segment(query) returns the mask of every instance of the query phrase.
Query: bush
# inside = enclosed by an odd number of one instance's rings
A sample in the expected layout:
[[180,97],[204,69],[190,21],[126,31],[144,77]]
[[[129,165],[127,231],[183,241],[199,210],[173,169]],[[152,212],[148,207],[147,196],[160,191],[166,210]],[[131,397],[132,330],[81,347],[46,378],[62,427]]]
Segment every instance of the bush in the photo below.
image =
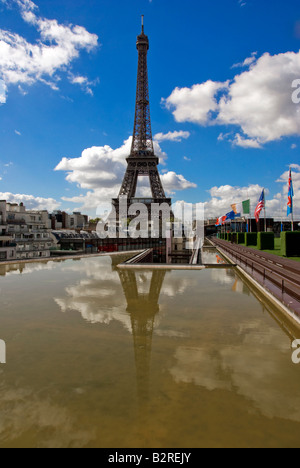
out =
[[232,237],[232,233],[227,233],[226,240],[230,242]]
[[257,233],[246,233],[245,236],[245,242],[246,246],[257,246]]
[[282,232],[281,235],[281,254],[286,257],[289,257],[296,256],[300,257],[300,233],[299,231],[297,232]]
[[237,244],[237,238],[238,234],[236,233],[232,233],[231,237],[231,241],[236,244]]
[[275,246],[275,236],[273,232],[259,232],[258,235],[258,239],[257,243],[259,251],[260,250],[274,250]]
[[238,233],[237,236],[237,244],[244,244],[245,242],[245,233]]

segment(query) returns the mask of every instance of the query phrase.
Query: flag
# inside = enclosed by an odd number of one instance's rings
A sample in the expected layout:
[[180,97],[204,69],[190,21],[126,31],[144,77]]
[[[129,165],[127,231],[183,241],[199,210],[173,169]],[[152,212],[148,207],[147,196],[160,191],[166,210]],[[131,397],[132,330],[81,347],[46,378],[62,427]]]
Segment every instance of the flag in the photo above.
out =
[[238,204],[232,204],[231,207],[235,214],[237,215],[238,214],[237,205]]
[[290,168],[289,179],[289,184],[288,197],[287,212],[287,216],[288,216],[293,213],[293,197],[294,195],[292,177],[292,172]]
[[232,204],[231,207],[234,212],[237,218],[241,216],[241,213],[246,214],[250,214],[250,200],[249,200],[238,203]]
[[222,216],[218,218],[216,223],[215,226],[220,226],[224,225],[227,218],[226,214],[225,216]]
[[247,200],[242,202],[243,212],[243,214],[247,214],[250,215],[250,199]]
[[229,220],[234,220],[236,216],[235,212],[233,211],[232,211],[226,214],[226,221]]
[[256,207],[254,215],[257,223],[259,222],[259,220],[260,214],[263,209],[265,206],[265,193],[264,188],[263,190],[258,203]]

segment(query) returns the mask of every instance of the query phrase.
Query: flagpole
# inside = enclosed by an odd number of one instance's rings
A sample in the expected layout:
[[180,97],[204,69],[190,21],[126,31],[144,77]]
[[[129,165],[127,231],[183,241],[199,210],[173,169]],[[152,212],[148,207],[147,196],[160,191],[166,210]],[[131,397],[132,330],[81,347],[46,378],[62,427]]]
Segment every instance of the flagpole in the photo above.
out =
[[[291,232],[295,231],[294,230],[293,223],[294,225],[293,208],[293,193],[291,193]],[[291,188],[292,186],[292,169],[290,165],[289,172],[289,191],[288,195],[290,195],[290,179],[291,181]]]
[[281,194],[281,226],[280,231],[283,232],[283,219],[284,203],[284,197],[282,193]]
[[252,219],[251,204],[251,198],[249,199],[250,201],[250,233],[252,233]]
[[[291,198],[292,200],[292,209],[291,218],[292,228],[291,230],[293,233],[294,229],[294,225],[293,227],[294,223],[294,219],[293,210],[294,212],[293,207],[293,197]],[[292,171],[292,168],[290,166],[290,171]],[[291,173],[291,181],[292,179],[292,172]]]
[[265,228],[265,232],[267,232],[267,227],[266,212],[266,204],[265,189],[264,192],[264,220]]

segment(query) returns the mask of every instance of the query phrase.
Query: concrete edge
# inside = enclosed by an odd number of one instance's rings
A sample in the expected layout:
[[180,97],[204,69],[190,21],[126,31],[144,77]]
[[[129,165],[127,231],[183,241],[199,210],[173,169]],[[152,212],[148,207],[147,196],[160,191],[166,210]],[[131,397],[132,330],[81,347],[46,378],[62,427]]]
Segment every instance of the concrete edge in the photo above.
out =
[[[292,319],[296,324],[300,326],[300,318],[296,315],[286,306],[270,292],[267,290],[250,275],[241,267],[237,265],[236,268],[249,282],[253,284],[255,288],[259,291],[276,307],[289,319]],[[234,264],[232,260],[222,251],[222,249],[216,246],[217,250],[232,264]]]
[[120,264],[116,266],[118,267],[117,268],[121,269],[152,270],[158,270],[156,269],[163,270],[203,270],[207,268],[203,265],[193,265],[195,266],[190,265],[170,264],[171,265],[165,264]]
[[10,261],[6,261],[0,262],[0,268],[3,264],[3,266],[18,264],[35,263],[39,263],[58,262],[62,260],[70,260],[75,259],[90,258],[107,256],[111,256],[126,255],[131,254],[135,255],[144,251],[145,250],[137,250],[135,251],[110,252],[95,253],[93,254],[67,255],[69,256],[53,257],[40,258],[30,259],[22,259]]

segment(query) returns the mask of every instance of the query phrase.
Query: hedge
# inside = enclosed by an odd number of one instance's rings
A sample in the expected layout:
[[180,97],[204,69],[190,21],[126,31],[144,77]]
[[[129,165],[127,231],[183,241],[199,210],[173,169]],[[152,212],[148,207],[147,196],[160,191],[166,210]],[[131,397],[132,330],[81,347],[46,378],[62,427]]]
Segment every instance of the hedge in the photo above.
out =
[[232,237],[232,233],[227,233],[227,235],[226,240],[230,242]]
[[259,250],[274,250],[275,246],[275,236],[273,232],[259,232],[258,234],[257,245]]
[[237,244],[244,244],[245,242],[245,233],[238,233],[237,236]]
[[231,237],[231,241],[236,244],[237,244],[237,238],[238,234],[236,233],[232,233]]
[[246,246],[257,246],[257,233],[246,233],[245,236],[245,242]]
[[281,235],[281,254],[286,257],[289,257],[296,256],[300,257],[300,231],[295,231],[297,232],[282,232]]

